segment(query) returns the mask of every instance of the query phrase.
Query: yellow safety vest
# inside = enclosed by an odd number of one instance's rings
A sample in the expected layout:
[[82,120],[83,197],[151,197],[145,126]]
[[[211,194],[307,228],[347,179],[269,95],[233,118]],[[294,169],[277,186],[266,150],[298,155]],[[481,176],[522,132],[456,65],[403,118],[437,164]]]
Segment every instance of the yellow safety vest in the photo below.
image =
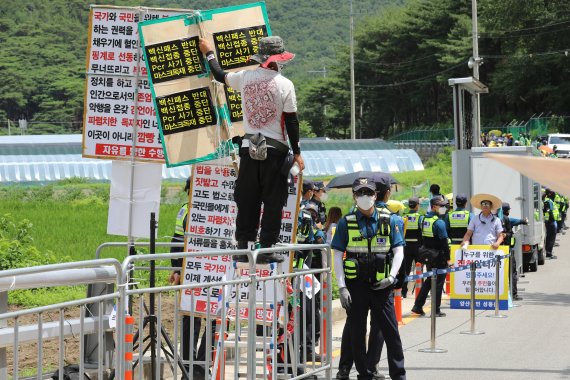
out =
[[467,228],[469,223],[469,218],[470,212],[466,210],[461,210],[463,211],[454,211],[449,214],[449,220],[451,229],[452,228]]
[[425,217],[423,220],[421,234],[422,232],[422,237],[433,238],[434,238],[433,229],[433,227],[434,223],[440,218],[436,215],[435,215],[431,217]]
[[184,220],[186,217],[188,213],[188,204],[184,204],[180,209],[177,215],[176,220],[175,231],[175,235],[184,235],[185,233],[184,224]]
[[420,231],[420,222],[423,218],[422,215],[417,212],[414,212],[404,216],[404,220],[406,227],[405,238],[406,242],[417,242],[419,239],[421,234]]
[[[361,233],[357,221],[356,214],[350,214],[345,217],[347,222],[348,242],[346,249],[346,258],[344,262],[344,268],[345,278],[351,280],[355,279],[359,276],[365,280],[372,282],[379,281],[388,276],[391,267],[388,256],[391,248],[390,230],[390,211],[384,208],[378,208],[378,222],[376,235],[371,238],[364,238]],[[379,266],[377,260],[382,262]]]

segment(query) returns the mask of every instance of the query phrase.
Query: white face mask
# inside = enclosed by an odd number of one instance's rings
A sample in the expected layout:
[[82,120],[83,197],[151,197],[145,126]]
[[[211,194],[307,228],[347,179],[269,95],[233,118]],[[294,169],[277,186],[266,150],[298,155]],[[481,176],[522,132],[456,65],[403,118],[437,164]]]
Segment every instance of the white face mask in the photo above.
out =
[[320,196],[320,200],[323,202],[327,200],[328,198],[328,194],[326,193],[322,193]]
[[356,197],[356,203],[359,208],[366,211],[373,207],[375,202],[375,196],[370,196],[364,195],[362,196]]
[[443,206],[439,208],[438,211],[439,215],[445,215],[445,214],[447,210],[445,206]]

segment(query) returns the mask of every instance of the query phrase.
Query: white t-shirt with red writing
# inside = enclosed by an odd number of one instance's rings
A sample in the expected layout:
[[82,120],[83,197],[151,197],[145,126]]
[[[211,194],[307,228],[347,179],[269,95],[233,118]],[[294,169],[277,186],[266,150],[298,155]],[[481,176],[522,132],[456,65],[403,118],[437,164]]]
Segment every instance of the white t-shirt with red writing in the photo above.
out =
[[297,104],[294,86],[292,82],[274,70],[259,67],[254,70],[246,70],[228,73],[226,77],[226,84],[241,93],[244,125],[244,132],[250,134],[255,134],[259,133],[288,145],[286,132],[282,116],[283,112],[297,112]]

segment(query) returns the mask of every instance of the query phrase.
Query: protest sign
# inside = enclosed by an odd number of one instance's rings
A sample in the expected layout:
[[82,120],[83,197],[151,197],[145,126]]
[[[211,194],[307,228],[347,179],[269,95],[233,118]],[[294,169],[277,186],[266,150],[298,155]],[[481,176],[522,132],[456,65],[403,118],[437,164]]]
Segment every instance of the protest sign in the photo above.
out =
[[[461,249],[461,245],[451,245],[451,258],[455,266],[460,266],[467,265],[473,262],[477,262],[475,290],[475,308],[478,309],[490,310],[495,309],[495,286],[498,280],[499,290],[499,309],[508,311],[509,274],[508,276],[508,258],[501,260],[500,274],[499,279],[496,279],[496,268],[497,262],[495,258],[497,254],[502,256],[508,254],[509,250],[508,246],[500,246],[498,250],[491,250],[489,245],[472,245],[466,250]],[[450,307],[457,309],[469,309],[471,296],[471,271],[466,270],[451,273],[451,282]]]

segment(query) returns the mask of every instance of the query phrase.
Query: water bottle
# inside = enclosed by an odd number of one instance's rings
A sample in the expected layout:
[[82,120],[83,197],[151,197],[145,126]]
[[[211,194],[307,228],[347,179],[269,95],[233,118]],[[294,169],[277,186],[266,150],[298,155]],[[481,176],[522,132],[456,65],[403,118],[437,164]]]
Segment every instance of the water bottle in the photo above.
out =
[[295,162],[292,166],[290,170],[290,174],[294,176],[297,176],[299,174],[300,170],[300,168],[297,162]]

